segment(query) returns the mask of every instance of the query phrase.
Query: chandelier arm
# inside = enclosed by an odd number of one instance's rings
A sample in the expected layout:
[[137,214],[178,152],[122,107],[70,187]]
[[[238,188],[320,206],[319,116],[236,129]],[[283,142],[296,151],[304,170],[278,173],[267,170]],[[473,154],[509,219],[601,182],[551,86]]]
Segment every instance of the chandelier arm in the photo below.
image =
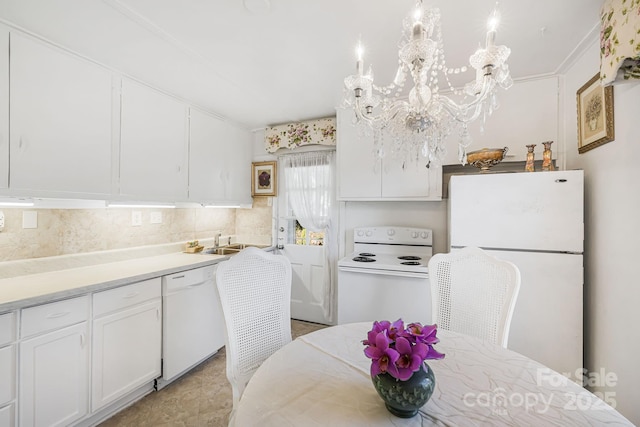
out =
[[[481,91],[474,99],[474,100],[468,103],[459,105],[447,96],[440,95],[439,99],[441,100],[443,106],[451,115],[457,121],[464,123],[468,123],[477,119],[482,109],[482,102],[484,102],[495,85],[495,81],[491,75],[485,75]],[[475,112],[469,117],[465,117],[467,112],[473,108]]]

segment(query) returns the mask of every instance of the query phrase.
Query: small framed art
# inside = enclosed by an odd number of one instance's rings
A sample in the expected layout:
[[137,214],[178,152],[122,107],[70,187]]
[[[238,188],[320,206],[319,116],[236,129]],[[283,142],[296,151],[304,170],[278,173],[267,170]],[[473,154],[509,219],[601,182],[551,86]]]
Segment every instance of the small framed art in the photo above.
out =
[[252,196],[277,196],[277,162],[273,161],[268,162],[252,162]]
[[606,143],[614,140],[614,121],[613,88],[612,86],[603,87],[600,83],[599,74],[597,74],[592,78],[577,91],[578,135],[578,147],[579,153],[583,153]]

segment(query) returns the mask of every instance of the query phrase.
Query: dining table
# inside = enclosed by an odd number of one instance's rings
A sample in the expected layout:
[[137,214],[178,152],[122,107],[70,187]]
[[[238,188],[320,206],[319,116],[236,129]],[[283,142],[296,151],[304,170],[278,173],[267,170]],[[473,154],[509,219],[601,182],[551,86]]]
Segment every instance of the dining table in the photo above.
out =
[[370,373],[371,361],[365,356],[363,343],[372,327],[372,322],[344,324],[325,328],[297,338],[270,356],[257,370],[249,382],[234,411],[235,426],[529,426],[634,426],[622,414],[576,382],[525,356],[495,344],[463,334],[439,329],[436,334],[441,341],[433,347],[446,356],[442,359],[425,361],[434,373],[436,382],[433,394],[413,418],[398,418],[389,412],[375,390]]

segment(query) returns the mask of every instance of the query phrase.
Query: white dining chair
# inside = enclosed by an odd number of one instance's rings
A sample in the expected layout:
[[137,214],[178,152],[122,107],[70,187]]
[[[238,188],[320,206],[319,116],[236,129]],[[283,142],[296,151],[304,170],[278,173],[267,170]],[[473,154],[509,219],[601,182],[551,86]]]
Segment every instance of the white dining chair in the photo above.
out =
[[495,258],[479,248],[467,247],[444,254],[436,254],[428,262],[432,301],[432,322],[437,324],[439,328],[467,334],[507,347],[511,321],[520,287],[521,278],[519,269],[513,263]]
[[250,247],[218,265],[216,276],[217,287],[222,307],[226,328],[226,365],[227,377],[232,387],[233,399],[233,407],[230,421],[232,425],[237,404],[250,378],[264,360],[291,341],[290,299],[291,295],[291,265],[286,257]]

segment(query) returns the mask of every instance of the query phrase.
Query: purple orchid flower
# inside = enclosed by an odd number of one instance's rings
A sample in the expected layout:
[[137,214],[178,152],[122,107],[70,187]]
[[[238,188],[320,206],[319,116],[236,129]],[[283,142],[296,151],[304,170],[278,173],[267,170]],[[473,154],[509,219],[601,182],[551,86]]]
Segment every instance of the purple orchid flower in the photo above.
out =
[[436,344],[440,340],[436,337],[437,329],[437,325],[427,325],[423,326],[419,323],[412,323],[407,326],[406,332],[407,330],[408,338],[413,342],[421,342],[430,345]]
[[428,354],[429,348],[426,344],[419,342],[413,345],[411,343],[406,337],[400,337],[396,340],[395,347],[399,355],[399,356],[396,362],[398,373],[397,378],[403,381],[409,379],[414,372],[418,371],[423,362]]
[[372,359],[371,368],[371,375],[374,376],[387,372],[394,377],[398,378],[398,370],[396,363],[399,357],[398,351],[397,351],[389,346],[390,342],[386,334],[386,331],[380,331],[375,337],[374,344],[370,343],[368,347],[364,351],[365,355],[371,359]]

